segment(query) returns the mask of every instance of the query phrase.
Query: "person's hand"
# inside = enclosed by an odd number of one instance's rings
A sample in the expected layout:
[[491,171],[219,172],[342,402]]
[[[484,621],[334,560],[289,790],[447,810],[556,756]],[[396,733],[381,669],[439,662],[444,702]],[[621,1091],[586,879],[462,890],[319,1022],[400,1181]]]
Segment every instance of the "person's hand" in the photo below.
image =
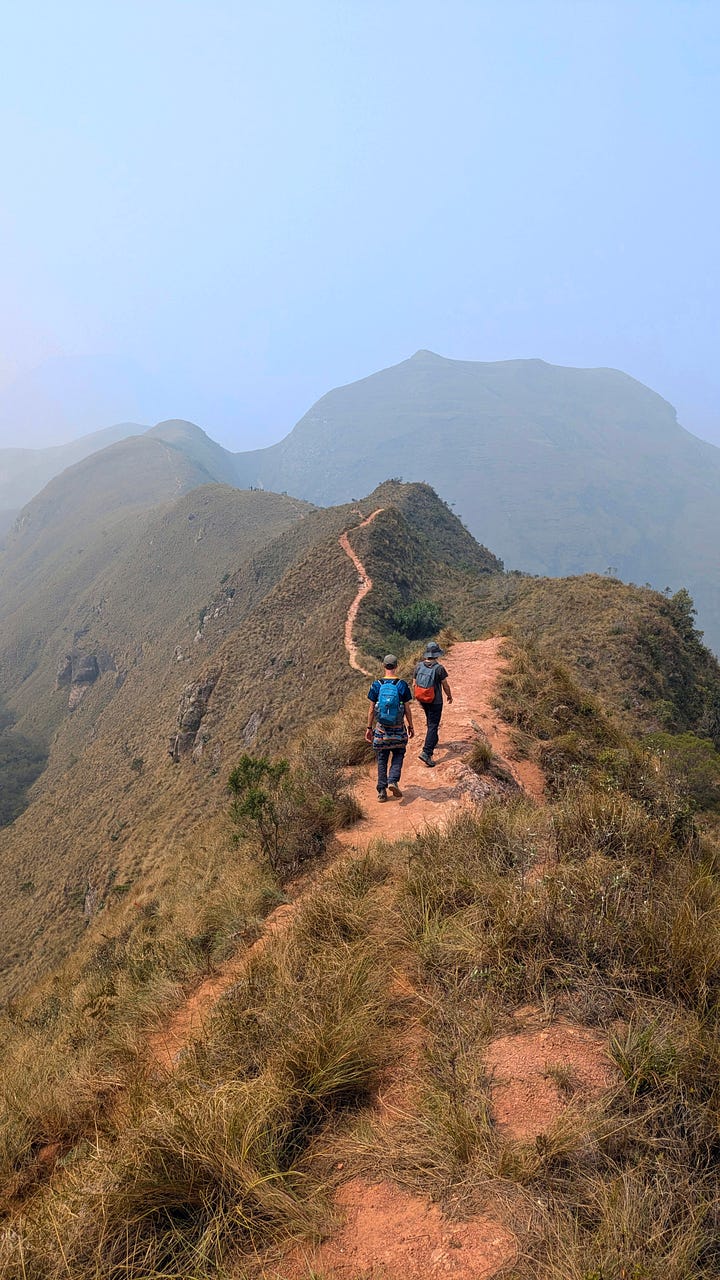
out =
[[368,726],[365,731],[365,739],[367,743],[372,743],[373,737],[372,729]]
[[409,725],[407,730],[409,738],[413,738],[415,735],[415,731],[413,726]]

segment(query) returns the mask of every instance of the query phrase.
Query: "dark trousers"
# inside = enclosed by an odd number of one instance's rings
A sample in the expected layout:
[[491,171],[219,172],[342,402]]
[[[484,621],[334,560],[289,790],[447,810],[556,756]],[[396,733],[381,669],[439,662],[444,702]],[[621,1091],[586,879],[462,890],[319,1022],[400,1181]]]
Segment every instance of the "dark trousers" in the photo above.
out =
[[[400,779],[406,747],[398,747],[376,750],[378,774],[377,787],[378,791],[386,789],[388,783],[398,783]],[[387,767],[390,761],[389,773]]]
[[425,715],[427,724],[427,728],[423,748],[423,752],[431,757],[438,742],[438,733],[443,707],[442,702],[436,705],[432,704],[420,704]]

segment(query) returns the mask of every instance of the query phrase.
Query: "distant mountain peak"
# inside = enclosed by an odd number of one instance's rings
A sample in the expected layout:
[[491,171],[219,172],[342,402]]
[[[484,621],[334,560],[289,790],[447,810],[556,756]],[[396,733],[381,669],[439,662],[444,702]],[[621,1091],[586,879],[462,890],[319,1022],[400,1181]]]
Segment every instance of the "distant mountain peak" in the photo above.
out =
[[410,358],[412,361],[421,362],[435,361],[446,362],[447,358],[440,355],[428,349],[418,349]]
[[190,437],[210,439],[206,432],[196,424],[187,420],[177,419],[168,419],[157,423],[144,434],[165,439],[180,436],[186,438]]

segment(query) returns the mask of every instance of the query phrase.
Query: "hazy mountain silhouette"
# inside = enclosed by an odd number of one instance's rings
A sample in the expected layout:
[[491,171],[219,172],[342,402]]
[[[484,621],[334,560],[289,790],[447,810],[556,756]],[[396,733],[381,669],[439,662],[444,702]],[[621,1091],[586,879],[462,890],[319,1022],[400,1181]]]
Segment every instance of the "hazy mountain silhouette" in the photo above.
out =
[[21,507],[35,496],[52,479],[68,467],[88,456],[126,438],[143,433],[147,428],[131,422],[124,422],[83,436],[66,444],[44,448],[0,448],[0,533],[10,523],[10,517],[6,513],[12,512],[14,516]]
[[614,370],[562,368],[535,359],[489,363],[450,360],[422,350],[410,359],[322,397],[278,445],[238,456],[238,481],[291,492],[317,503],[340,502],[369,489],[390,473],[431,483],[454,507],[473,533],[493,548],[509,567],[553,575],[612,570],[617,576],[661,588],[687,586],[695,599],[709,642],[720,649],[720,575],[716,550],[720,542],[720,450],[679,427],[673,406],[630,376]]
[[[693,595],[709,644],[720,650],[720,573],[715,550],[720,540],[720,450],[680,428],[672,405],[628,375],[614,370],[561,368],[536,359],[488,363],[449,360],[423,350],[408,360],[323,396],[281,442],[264,449],[232,455],[191,423],[169,420],[146,433],[187,457],[198,470],[198,483],[212,479],[242,487],[253,486],[291,494],[318,504],[341,503],[370,490],[391,475],[429,482],[451,504],[474,535],[495,549],[508,567],[552,575],[607,571],[628,580],[674,590],[685,585]],[[49,450],[36,457],[33,484],[51,468],[64,466],[62,451]],[[18,510],[18,481],[0,485],[0,509]],[[18,473],[17,451],[5,451],[3,461]],[[85,449],[94,436],[71,446]],[[33,477],[25,467],[26,490]]]

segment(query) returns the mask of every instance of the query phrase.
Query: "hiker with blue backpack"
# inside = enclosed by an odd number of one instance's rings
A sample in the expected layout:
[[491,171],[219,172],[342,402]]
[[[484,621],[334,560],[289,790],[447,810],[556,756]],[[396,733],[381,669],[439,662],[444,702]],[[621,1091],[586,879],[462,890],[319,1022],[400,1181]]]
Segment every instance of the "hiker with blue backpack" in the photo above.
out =
[[399,785],[408,739],[415,735],[410,704],[413,695],[406,681],[397,677],[398,658],[389,653],[384,659],[384,678],[374,680],[368,693],[370,704],[365,738],[373,745],[377,760],[377,783],[378,801],[386,802],[388,788],[393,796],[400,798],[402,794]]
[[432,768],[436,763],[432,757],[438,741],[438,732],[443,709],[443,692],[450,704],[453,700],[452,694],[448,681],[448,672],[438,659],[445,654],[437,642],[433,641],[427,645],[422,659],[417,665],[414,672],[414,695],[426,716],[427,729],[423,748],[418,757],[427,767]]

